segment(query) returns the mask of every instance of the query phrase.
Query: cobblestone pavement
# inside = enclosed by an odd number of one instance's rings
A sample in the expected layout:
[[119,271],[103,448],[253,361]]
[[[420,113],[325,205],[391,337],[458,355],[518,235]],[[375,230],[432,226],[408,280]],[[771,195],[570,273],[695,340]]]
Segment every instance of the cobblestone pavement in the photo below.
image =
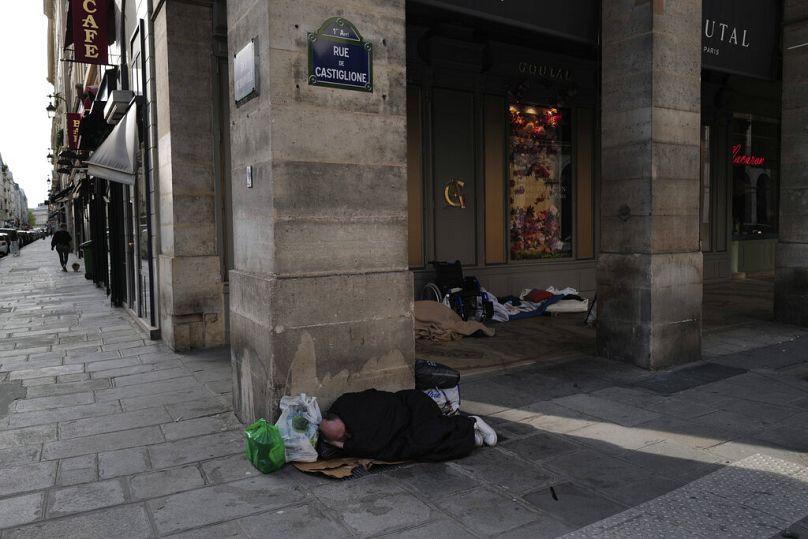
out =
[[160,343],[148,341],[122,310],[110,308],[106,297],[80,274],[61,272],[45,241],[25,247],[20,258],[0,260],[0,398],[0,533],[1,537],[136,537],[177,535],[191,537],[366,537],[370,536],[437,537],[506,536],[510,537],[595,536],[699,536],[770,537],[789,527],[793,535],[808,534],[808,339],[800,329],[768,324],[723,339],[713,334],[706,361],[676,371],[651,373],[587,356],[562,364],[525,367],[464,378],[464,410],[485,415],[501,434],[501,444],[452,463],[402,466],[343,483],[304,475],[289,467],[267,477],[257,473],[242,457],[242,427],[230,411],[230,366],[226,350],[179,356]]

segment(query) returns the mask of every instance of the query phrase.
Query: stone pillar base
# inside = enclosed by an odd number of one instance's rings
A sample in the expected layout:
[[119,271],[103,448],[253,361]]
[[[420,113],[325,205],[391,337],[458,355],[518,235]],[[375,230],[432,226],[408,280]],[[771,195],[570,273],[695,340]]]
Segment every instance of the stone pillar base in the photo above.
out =
[[629,362],[648,369],[659,369],[701,359],[702,287],[703,268],[702,252],[673,254],[601,254],[598,261],[598,321],[597,344],[598,353],[606,358]]
[[226,343],[225,320],[223,306],[223,286],[220,277],[219,256],[190,256],[174,257],[160,254],[159,259],[161,336],[166,344],[176,351],[185,351],[222,346]]
[[808,155],[805,150],[808,143],[808,134],[806,130],[806,112],[808,108],[808,88],[806,76],[808,72],[808,56],[804,47],[806,31],[805,21],[808,16],[808,2],[784,2],[783,13],[783,54],[781,148],[780,163],[781,163],[779,225],[776,259],[774,316],[779,322],[808,326]]
[[777,321],[784,323],[808,326],[808,243],[778,243],[777,252],[775,282],[774,316]]
[[244,422],[251,422],[260,417],[274,420],[279,415],[278,404],[283,395],[306,393],[317,397],[321,409],[325,410],[341,393],[372,388],[392,391],[414,387],[411,360],[414,354],[411,302],[412,293],[412,277],[409,271],[310,277],[269,278],[239,271],[230,271],[231,328],[230,328],[234,382],[233,394],[235,414]]

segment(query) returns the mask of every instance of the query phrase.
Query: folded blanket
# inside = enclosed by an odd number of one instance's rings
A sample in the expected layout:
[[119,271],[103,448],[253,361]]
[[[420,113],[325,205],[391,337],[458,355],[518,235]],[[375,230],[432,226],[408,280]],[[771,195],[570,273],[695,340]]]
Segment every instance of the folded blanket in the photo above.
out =
[[479,331],[489,337],[495,335],[495,330],[475,321],[463,321],[461,317],[450,308],[438,302],[432,301],[416,301],[414,309],[414,326],[416,339],[437,342],[446,342],[460,339],[465,336],[469,336]]

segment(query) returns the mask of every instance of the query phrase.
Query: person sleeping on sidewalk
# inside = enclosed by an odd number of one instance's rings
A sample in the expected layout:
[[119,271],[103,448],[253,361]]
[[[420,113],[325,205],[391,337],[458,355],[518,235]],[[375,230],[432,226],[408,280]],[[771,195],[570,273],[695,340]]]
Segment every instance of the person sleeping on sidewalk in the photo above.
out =
[[340,450],[334,451],[318,443],[321,458],[347,457],[366,458],[389,462],[410,461],[440,461],[466,457],[477,447],[497,445],[497,436],[494,430],[477,416],[444,416],[435,401],[419,390],[405,390],[394,393],[371,389],[357,393],[347,393],[338,398],[324,415],[319,427],[322,442]]

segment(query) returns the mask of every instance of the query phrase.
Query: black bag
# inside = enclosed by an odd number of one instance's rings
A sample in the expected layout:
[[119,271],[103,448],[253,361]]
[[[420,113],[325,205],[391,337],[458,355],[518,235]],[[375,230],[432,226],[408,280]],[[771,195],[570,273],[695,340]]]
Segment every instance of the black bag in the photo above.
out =
[[415,363],[415,383],[416,389],[421,390],[431,389],[435,388],[440,389],[448,389],[458,385],[460,377],[460,372],[445,365],[439,363],[418,359]]

